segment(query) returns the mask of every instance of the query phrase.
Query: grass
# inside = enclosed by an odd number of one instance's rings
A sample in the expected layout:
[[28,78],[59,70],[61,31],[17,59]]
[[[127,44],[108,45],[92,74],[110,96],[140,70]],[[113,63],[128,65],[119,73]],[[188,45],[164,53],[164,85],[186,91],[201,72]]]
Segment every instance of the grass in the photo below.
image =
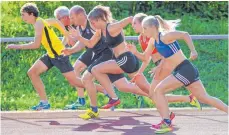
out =
[[[36,93],[26,73],[35,61],[45,53],[44,49],[34,50],[5,50],[6,44],[1,44],[1,72],[2,70],[1,79],[1,110],[26,110],[39,102],[39,98]],[[199,70],[201,79],[206,88],[207,92],[211,95],[217,97],[228,104],[228,40],[195,40],[194,43],[199,55],[198,60],[192,62]],[[75,101],[77,97],[77,93],[75,89],[70,86],[59,71],[55,67],[53,69],[42,75],[41,76],[45,86],[49,101],[51,104],[52,109],[63,108],[68,103]],[[204,34],[228,34],[227,27],[228,26],[227,19],[217,20],[206,20],[206,18],[199,18],[194,15],[186,14],[183,16],[179,17],[182,21],[182,25],[177,29],[187,31],[191,34],[195,35]],[[3,10],[1,21],[2,21],[2,30],[1,37],[33,36],[34,32],[32,26],[22,23],[18,13],[10,14],[11,13],[10,9],[15,10],[23,4],[16,5],[8,5],[16,7],[6,9],[8,10]],[[122,102],[117,108],[137,108],[137,101],[132,94],[116,91]],[[99,107],[107,103],[108,99],[101,94],[97,94]],[[188,58],[189,56],[189,52],[188,48],[184,42],[179,41],[182,49]],[[175,94],[187,95],[190,93],[183,88],[181,88],[173,92]],[[150,83],[152,79],[148,73],[148,71],[155,66],[151,63],[144,73]],[[154,107],[150,100],[144,97],[144,107]],[[178,107],[190,106],[188,103],[173,103],[169,106]],[[125,35],[135,35],[131,27],[129,25],[125,30]],[[160,16],[170,19],[175,19],[176,16],[164,13]],[[80,54],[78,53],[71,57],[72,65]],[[86,91],[85,93],[86,101],[86,106],[89,106],[89,101]]]

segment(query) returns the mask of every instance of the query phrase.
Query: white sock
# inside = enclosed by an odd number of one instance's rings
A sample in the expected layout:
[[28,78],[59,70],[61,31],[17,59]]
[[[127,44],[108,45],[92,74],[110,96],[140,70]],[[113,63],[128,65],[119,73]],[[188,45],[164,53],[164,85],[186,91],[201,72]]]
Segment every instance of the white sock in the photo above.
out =
[[118,100],[118,97],[114,98],[111,99],[115,100]]

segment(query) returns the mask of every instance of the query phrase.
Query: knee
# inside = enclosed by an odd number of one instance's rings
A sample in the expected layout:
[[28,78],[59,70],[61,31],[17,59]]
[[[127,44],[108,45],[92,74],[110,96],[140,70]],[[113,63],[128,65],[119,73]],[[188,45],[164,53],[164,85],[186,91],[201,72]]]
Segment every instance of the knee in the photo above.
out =
[[83,67],[75,65],[73,66],[74,68],[74,70],[77,75],[80,75],[81,71],[82,73]]
[[154,93],[152,94],[156,96],[165,94],[163,91],[163,87],[161,87],[160,85],[158,86],[154,89],[152,93]]
[[91,75],[84,75],[82,78],[82,80],[83,84],[87,84],[88,82],[92,82],[92,78],[93,79]]
[[99,68],[96,66],[92,68],[91,71],[92,74],[95,75],[99,72]]
[[32,69],[29,69],[27,73],[27,75],[30,77],[34,77],[32,76],[37,75],[36,71]]

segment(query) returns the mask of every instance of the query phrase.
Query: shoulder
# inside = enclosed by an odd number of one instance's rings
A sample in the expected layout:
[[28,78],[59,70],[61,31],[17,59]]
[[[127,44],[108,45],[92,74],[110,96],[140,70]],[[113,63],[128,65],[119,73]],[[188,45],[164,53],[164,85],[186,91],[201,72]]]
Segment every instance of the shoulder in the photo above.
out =
[[40,28],[44,27],[44,22],[43,21],[39,19],[39,21],[38,19],[34,25],[35,28]]

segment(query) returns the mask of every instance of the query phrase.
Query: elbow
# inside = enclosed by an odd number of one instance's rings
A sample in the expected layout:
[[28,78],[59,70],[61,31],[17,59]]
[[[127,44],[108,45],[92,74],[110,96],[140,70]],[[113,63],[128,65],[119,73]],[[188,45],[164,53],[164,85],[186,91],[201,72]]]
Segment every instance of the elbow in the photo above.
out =
[[38,49],[40,46],[40,44],[35,44],[32,49]]
[[183,37],[185,39],[189,38],[190,36],[188,32],[184,32]]
[[95,44],[93,42],[89,42],[87,45],[88,48],[93,48]]

